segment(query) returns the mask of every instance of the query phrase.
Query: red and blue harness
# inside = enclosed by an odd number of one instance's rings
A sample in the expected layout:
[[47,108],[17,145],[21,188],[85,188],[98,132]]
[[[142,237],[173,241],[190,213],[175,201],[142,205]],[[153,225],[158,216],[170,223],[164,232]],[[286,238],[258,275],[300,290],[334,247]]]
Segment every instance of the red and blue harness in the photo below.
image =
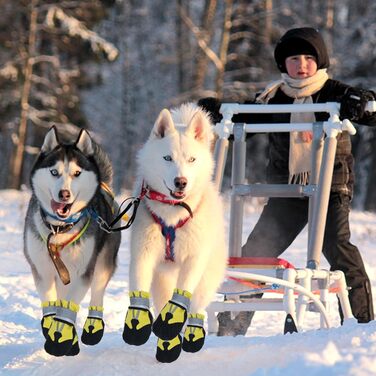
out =
[[154,220],[154,221],[160,225],[162,234],[166,240],[165,259],[167,261],[175,261],[174,243],[176,236],[176,230],[181,227],[185,225],[189,219],[193,218],[193,214],[191,209],[186,203],[176,200],[172,200],[168,198],[164,194],[151,190],[143,185],[140,196],[140,200],[145,197],[151,200],[157,201],[163,203],[175,206],[182,206],[189,212],[189,216],[185,218],[180,220],[176,225],[172,226],[167,226],[163,219],[156,215],[146,204],[146,206]]

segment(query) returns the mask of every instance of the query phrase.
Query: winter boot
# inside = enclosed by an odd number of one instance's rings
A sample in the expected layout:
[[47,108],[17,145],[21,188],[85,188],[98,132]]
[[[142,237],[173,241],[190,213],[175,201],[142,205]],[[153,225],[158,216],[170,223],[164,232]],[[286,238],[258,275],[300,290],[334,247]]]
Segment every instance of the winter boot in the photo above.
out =
[[76,355],[79,353],[78,338],[74,324],[75,324],[77,313],[79,309],[78,305],[72,301],[61,300],[57,302],[56,315],[53,319],[47,334],[47,338],[44,347],[47,353],[55,356],[72,355]]
[[81,336],[81,340],[84,344],[89,345],[95,345],[99,343],[103,336],[104,330],[105,325],[103,319],[103,306],[90,306],[88,315],[84,325],[83,331]]
[[176,360],[179,356],[181,352],[182,346],[182,338],[179,333],[176,337],[171,340],[163,340],[158,338],[156,355],[156,359],[160,362],[165,363],[170,363]]
[[153,325],[153,331],[156,336],[164,340],[170,340],[174,339],[179,334],[182,329],[187,318],[187,312],[189,309],[190,301],[192,294],[185,290],[175,289],[172,298],[164,307],[161,311],[159,315]]
[[218,329],[217,336],[230,336],[245,335],[250,325],[255,312],[253,311],[242,311],[238,313],[232,320],[231,316],[231,312],[227,311],[218,313],[217,317],[218,321]]
[[127,344],[139,346],[145,344],[150,336],[152,328],[153,317],[150,311],[149,293],[142,291],[133,291],[129,293],[130,299],[130,305],[126,314],[123,335],[123,339]]
[[204,315],[200,314],[188,314],[188,324],[185,330],[184,334],[184,338],[183,342],[182,347],[184,351],[192,353],[197,352],[202,348],[205,340],[205,331],[203,327],[204,325]]
[[56,313],[56,301],[46,301],[42,302],[42,308],[43,316],[41,320],[41,324],[43,336],[47,339],[47,335],[48,331],[51,326],[54,317]]

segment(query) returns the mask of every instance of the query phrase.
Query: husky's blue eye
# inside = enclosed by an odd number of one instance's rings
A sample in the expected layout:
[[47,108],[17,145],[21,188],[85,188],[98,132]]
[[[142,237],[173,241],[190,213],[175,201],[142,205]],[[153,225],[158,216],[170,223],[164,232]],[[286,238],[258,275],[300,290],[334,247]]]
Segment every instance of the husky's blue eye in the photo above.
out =
[[169,155],[167,155],[162,158],[167,161],[172,161],[172,157]]
[[189,163],[193,163],[196,159],[197,158],[192,157],[191,156],[188,160]]
[[78,170],[76,171],[75,171],[73,175],[75,176],[73,177],[77,177],[80,176],[81,172],[82,171]]
[[59,174],[57,170],[55,169],[51,169],[50,171],[51,175],[57,177],[55,176],[59,176]]

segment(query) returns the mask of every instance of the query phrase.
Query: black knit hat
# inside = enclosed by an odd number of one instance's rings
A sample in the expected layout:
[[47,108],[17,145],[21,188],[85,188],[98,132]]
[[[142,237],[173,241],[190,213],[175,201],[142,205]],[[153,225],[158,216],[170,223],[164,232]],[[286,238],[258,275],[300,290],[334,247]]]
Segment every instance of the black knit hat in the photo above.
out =
[[316,29],[308,27],[298,28],[288,30],[280,39],[275,48],[274,55],[275,60],[279,69],[282,73],[286,73],[285,59],[290,56],[305,54],[306,55],[311,55],[316,57],[317,65],[318,69],[328,68],[330,64],[325,42],[320,34]]

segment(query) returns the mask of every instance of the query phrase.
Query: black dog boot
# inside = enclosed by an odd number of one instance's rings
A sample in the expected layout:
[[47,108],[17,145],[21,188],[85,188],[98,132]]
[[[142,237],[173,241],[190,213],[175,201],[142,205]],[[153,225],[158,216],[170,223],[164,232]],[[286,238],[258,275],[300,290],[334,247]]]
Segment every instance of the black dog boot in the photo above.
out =
[[53,319],[50,327],[48,331],[46,341],[44,347],[47,353],[51,355],[58,356],[66,355],[72,351],[73,351],[72,347],[77,343],[77,346],[74,350],[74,356],[79,353],[78,340],[76,330],[74,325],[79,307],[77,304],[72,301],[59,300],[57,303],[56,315]]
[[133,291],[129,293],[130,297],[130,305],[126,314],[123,335],[123,340],[128,344],[137,346],[142,345],[147,342],[151,334],[153,319],[150,309],[149,293],[142,291]]
[[185,290],[175,289],[172,298],[164,307],[161,311],[159,315],[153,325],[153,331],[156,336],[164,340],[170,340],[174,339],[179,334],[182,329],[187,318],[187,312],[189,309],[190,301],[192,294]]
[[44,336],[46,340],[47,338],[48,331],[51,326],[53,319],[56,314],[56,301],[46,301],[42,302],[42,308],[43,316],[41,320],[41,324],[43,336]]
[[184,337],[182,347],[184,351],[193,353],[199,351],[203,347],[205,339],[204,320],[204,315],[200,314],[188,314],[188,324],[186,328],[184,333]]
[[85,322],[83,330],[81,337],[82,342],[87,345],[95,345],[99,343],[102,338],[104,333],[104,329],[105,325],[103,319],[103,306],[90,306],[88,316]]
[[159,362],[166,363],[170,363],[176,360],[179,356],[181,352],[182,346],[182,339],[179,333],[176,337],[171,340],[163,340],[159,338],[158,339],[157,345],[156,358]]

